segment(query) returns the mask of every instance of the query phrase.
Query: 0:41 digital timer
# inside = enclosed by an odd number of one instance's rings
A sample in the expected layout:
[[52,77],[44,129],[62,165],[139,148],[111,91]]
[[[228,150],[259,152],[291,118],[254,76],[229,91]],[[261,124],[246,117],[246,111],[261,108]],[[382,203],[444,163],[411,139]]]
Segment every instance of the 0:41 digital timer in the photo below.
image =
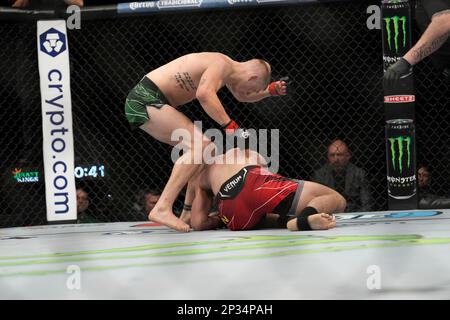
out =
[[90,178],[105,177],[105,172],[104,165],[96,166],[98,165],[94,165],[92,166],[87,167],[79,166],[75,167],[74,173],[75,177],[76,178],[80,179],[81,178]]

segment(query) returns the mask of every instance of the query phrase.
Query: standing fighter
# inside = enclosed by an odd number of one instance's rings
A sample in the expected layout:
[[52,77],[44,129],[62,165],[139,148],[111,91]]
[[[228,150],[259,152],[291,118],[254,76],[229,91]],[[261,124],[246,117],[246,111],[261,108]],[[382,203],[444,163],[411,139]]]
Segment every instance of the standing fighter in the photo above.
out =
[[[204,166],[202,171],[198,172],[189,182],[186,195],[184,209],[181,217],[186,223],[190,223],[195,230],[203,230],[214,229],[224,224],[231,230],[240,230],[253,229],[260,226],[275,227],[287,227],[290,231],[305,230],[324,230],[332,228],[336,225],[335,217],[330,214],[337,212],[344,212],[346,205],[346,200],[337,192],[332,189],[317,183],[286,178],[277,174],[270,173],[264,166],[265,161],[259,154],[253,151],[246,152],[237,148],[229,150],[226,154],[217,156],[214,164]],[[210,215],[214,200],[214,196],[219,215]]]
[[197,98],[207,114],[227,132],[238,130],[238,125],[227,114],[217,95],[218,90],[225,86],[229,89],[236,99],[242,102],[255,102],[270,96],[286,94],[286,83],[282,81],[269,83],[271,75],[271,67],[265,60],[255,59],[243,62],[238,62],[220,53],[205,52],[189,54],[176,59],[148,73],[130,92],[125,102],[125,113],[130,124],[143,130],[159,141],[172,145],[180,145],[180,141],[172,141],[171,136],[173,131],[177,129],[183,129],[190,133],[191,140],[187,141],[181,141],[182,147],[187,151],[176,161],[168,182],[157,204],[149,214],[149,220],[161,222],[179,231],[189,231],[189,226],[173,214],[172,207],[177,195],[195,173],[203,164],[195,164],[194,159],[202,159],[202,155],[195,154],[202,151],[194,149],[194,137],[201,137],[201,144],[204,149],[210,142],[194,124],[183,114],[175,109]]

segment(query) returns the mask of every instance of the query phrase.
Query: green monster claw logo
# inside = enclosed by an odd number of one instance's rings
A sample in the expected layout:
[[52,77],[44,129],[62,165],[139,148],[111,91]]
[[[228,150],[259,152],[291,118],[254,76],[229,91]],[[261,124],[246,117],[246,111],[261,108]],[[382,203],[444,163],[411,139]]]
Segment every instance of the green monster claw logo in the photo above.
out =
[[[390,143],[390,147],[392,158],[392,164],[395,171],[396,169],[396,164],[398,161],[398,169],[402,174],[403,172],[403,155],[405,154],[404,149],[404,143],[406,143],[407,162],[407,166],[409,170],[411,163],[411,137],[403,136],[399,136],[401,137],[390,138],[388,139]],[[396,151],[396,147],[398,147],[398,156],[396,152]]]
[[399,34],[400,36],[399,27],[400,20],[402,23],[403,47],[404,49],[406,46],[406,16],[398,17],[400,16],[394,16],[392,17],[388,17],[384,18],[386,25],[387,36],[388,44],[389,49],[392,50],[392,42],[391,21],[393,26],[394,32],[394,37],[393,35],[394,40],[395,50],[397,54],[399,50]]

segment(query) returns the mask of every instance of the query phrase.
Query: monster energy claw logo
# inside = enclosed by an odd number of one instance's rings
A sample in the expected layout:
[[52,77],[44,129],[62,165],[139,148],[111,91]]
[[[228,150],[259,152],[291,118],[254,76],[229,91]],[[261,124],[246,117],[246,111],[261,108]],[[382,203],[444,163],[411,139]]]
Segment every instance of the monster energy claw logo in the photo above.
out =
[[[406,144],[407,166],[410,170],[411,162],[411,137],[405,136],[398,136],[400,137],[389,138],[391,155],[392,155],[392,164],[394,170],[399,170],[402,174],[404,169],[403,164],[403,156],[405,155],[404,144]],[[398,154],[395,152],[398,146]],[[398,166],[396,169],[396,164],[398,161]]]
[[[386,24],[387,38],[388,44],[389,49],[392,50],[392,37],[394,40],[394,44],[396,53],[400,52],[399,51],[399,48],[400,22],[402,22],[401,29],[402,29],[403,41],[403,48],[407,47],[406,46],[406,16],[398,17],[400,16],[394,16],[392,17],[388,17],[384,18],[384,20]],[[393,36],[391,30],[391,25],[393,25],[393,29],[394,33]]]

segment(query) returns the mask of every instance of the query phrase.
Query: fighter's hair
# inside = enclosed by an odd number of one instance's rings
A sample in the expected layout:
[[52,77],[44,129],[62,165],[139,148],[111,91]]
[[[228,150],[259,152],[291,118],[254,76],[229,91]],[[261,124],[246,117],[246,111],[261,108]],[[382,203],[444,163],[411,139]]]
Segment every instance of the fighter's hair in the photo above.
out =
[[266,85],[268,85],[270,81],[271,77],[271,65],[265,60],[257,58],[258,59],[253,59],[251,60],[255,61],[257,66],[260,67],[262,66],[264,68],[266,76],[262,79]]
[[272,76],[272,66],[271,68],[270,63],[265,60],[261,59],[256,59],[256,61],[257,61],[264,66],[264,70],[266,71],[266,79],[265,77],[264,82],[268,85]]

